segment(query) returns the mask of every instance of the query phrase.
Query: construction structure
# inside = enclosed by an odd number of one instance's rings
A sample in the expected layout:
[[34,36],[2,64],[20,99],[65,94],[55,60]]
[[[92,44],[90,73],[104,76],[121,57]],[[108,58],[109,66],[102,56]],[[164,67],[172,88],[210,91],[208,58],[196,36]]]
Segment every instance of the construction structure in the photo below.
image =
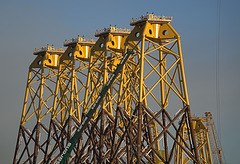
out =
[[206,125],[208,128],[209,132],[209,136],[211,148],[212,150],[213,162],[219,164],[223,164],[223,153],[220,141],[218,137],[216,129],[212,115],[210,112],[205,112],[206,121]]
[[[191,117],[190,107],[183,63],[180,36],[171,25],[172,18],[148,14],[131,20],[130,24],[134,29],[118,28],[114,26],[96,31],[95,36],[99,38],[96,42],[82,37],[65,41],[66,50],[60,50],[50,46],[34,52],[37,56],[30,68],[22,116],[13,163],[134,163],[157,163],[162,164],[173,163],[177,164],[192,163],[213,163],[209,139],[209,128],[203,119]],[[36,126],[32,127],[30,118],[36,115]],[[46,81],[51,81],[53,85],[47,85]],[[39,135],[44,131],[43,138]],[[44,118],[45,125],[41,123]],[[31,133],[27,128],[33,129]],[[30,76],[33,71],[34,77]],[[43,90],[44,86],[48,89]]]
[[64,148],[64,143],[67,143],[69,140],[73,131],[80,125],[83,105],[84,96],[86,85],[85,83],[87,78],[91,47],[95,44],[95,41],[86,39],[78,36],[79,37],[64,41],[64,46],[67,48],[59,60],[59,67],[57,76],[57,80],[55,89],[55,93],[53,102],[53,106],[47,142],[43,163],[49,163],[49,160],[54,161],[56,157],[55,154],[59,154]]
[[58,61],[65,49],[61,48],[56,48],[52,46],[47,45],[47,47],[43,47],[39,49],[35,49],[33,52],[36,57],[29,67],[29,71],[28,76],[25,96],[24,100],[22,113],[18,135],[17,140],[13,163],[37,163],[38,159],[42,159],[46,153],[44,148],[46,145],[46,137],[48,134],[48,130],[47,121],[48,123],[52,112],[53,106],[52,102],[55,94],[55,88],[57,79]]
[[[194,117],[192,118],[194,133],[195,133],[197,149],[198,150],[199,158],[201,164],[213,164],[210,146],[209,136],[208,129],[206,126],[206,119],[204,118],[198,117]],[[188,163],[191,159],[187,156],[184,157],[183,153],[180,147],[178,146],[176,149],[175,159],[175,163]],[[189,140],[187,126],[185,123],[180,131],[184,137],[184,141]]]

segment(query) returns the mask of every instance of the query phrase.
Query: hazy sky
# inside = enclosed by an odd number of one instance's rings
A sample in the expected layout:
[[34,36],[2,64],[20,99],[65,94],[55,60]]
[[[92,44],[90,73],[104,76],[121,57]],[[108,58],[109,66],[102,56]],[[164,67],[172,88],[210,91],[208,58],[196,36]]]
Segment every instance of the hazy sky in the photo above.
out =
[[[173,16],[173,21],[171,24],[180,35],[181,39],[185,70],[192,113],[201,116],[207,111],[211,111],[216,121],[217,112],[216,103],[216,44],[217,14],[217,0],[126,0],[87,0],[83,1],[79,0],[65,1],[54,0],[50,1],[43,0],[39,1],[29,1],[27,0],[15,1],[0,0],[0,51],[0,117],[0,163],[11,163],[13,157],[22,109],[24,95],[25,91],[28,67],[35,57],[32,53],[34,48],[39,48],[48,44],[53,44],[57,47],[61,47],[64,40],[83,35],[87,38],[94,38],[94,33],[97,29],[101,29],[110,25],[110,24],[130,28],[129,22],[131,18],[139,17],[147,12],[153,12],[157,15]],[[220,53],[220,101],[221,141],[223,149],[227,162],[233,164],[239,164],[240,146],[239,140],[240,136],[239,124],[240,110],[239,106],[240,98],[240,89],[239,85],[240,81],[239,65],[240,57],[239,51],[240,25],[240,1],[236,0],[221,0]]]

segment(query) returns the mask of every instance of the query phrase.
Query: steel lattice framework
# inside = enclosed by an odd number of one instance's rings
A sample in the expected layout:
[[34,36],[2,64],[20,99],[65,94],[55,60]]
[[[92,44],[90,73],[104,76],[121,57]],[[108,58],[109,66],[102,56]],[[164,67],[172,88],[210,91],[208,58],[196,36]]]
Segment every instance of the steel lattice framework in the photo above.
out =
[[209,130],[209,134],[210,142],[212,153],[214,163],[221,164],[225,163],[223,161],[223,153],[222,149],[221,144],[218,137],[215,125],[214,123],[212,114],[210,112],[206,112],[205,114],[206,118],[206,123],[207,121],[206,126],[207,126]]
[[55,93],[56,80],[57,76],[58,64],[59,57],[64,53],[64,49],[57,49],[52,46],[48,46],[43,48],[34,50],[34,54],[37,56],[30,66],[29,69],[27,84],[23,108],[19,130],[17,139],[17,143],[15,151],[13,163],[36,163],[42,160],[45,154],[46,138],[48,132],[48,128],[46,125],[49,120],[50,116],[52,112],[52,104]]
[[[114,27],[110,26],[110,28],[106,28],[95,33],[99,38],[96,43],[93,47],[91,53],[89,71],[88,75],[87,88],[85,96],[85,100],[84,113],[87,113],[90,106],[94,103],[102,88],[107,82],[109,77],[115,70],[118,64],[121,60],[124,53],[124,44],[126,39],[130,32],[130,29],[121,29]],[[114,114],[116,110],[117,104],[117,97],[121,80],[122,79],[117,78],[112,86],[109,90],[98,110],[94,115],[94,118],[90,124],[89,128],[86,131],[83,138],[86,138],[86,141],[83,141],[83,147],[80,152],[79,156],[83,157],[77,162],[102,162],[106,161],[104,154],[109,154],[109,149],[111,149],[110,142],[112,138],[112,132],[104,135],[106,126],[111,130],[114,123]]]
[[[37,56],[30,66],[26,92],[13,163],[54,163],[64,150],[71,137],[106,84],[127,50],[131,50],[134,54],[129,57],[120,74],[116,79],[104,98],[93,117],[68,158],[68,163],[173,163],[177,164],[192,163],[212,163],[207,131],[206,127],[201,119],[191,118],[189,102],[185,77],[180,39],[179,35],[170,24],[173,18],[149,14],[132,20],[129,24],[135,28],[131,30],[118,28],[113,26],[95,32],[95,36],[99,38],[96,42],[79,37],[65,42],[66,50],[49,47],[33,51]],[[32,122],[35,126],[32,129]]]
[[[112,143],[110,142],[110,147],[114,147],[113,152],[109,155],[105,153],[105,156],[99,157],[98,162],[102,162],[102,158],[109,162],[125,162],[130,163],[134,162],[143,163],[147,162],[154,163],[158,162],[169,163],[172,161],[176,145],[180,145],[186,156],[189,156],[194,162],[199,163],[198,155],[196,145],[195,137],[193,131],[185,78],[181,51],[180,38],[170,24],[171,19],[155,17],[151,14],[131,21],[131,23],[134,27],[126,40],[125,45],[131,47],[135,54],[130,62],[126,64],[122,72],[123,79],[126,77],[126,80],[121,81],[119,93],[118,105],[119,113],[116,113],[112,139]],[[176,111],[181,107],[181,109],[176,116],[171,117],[167,109],[170,93],[175,95],[180,99],[180,103]],[[189,143],[183,144],[175,139],[177,138],[184,139],[179,132],[182,126],[177,124],[182,114],[181,122],[186,122],[189,130]],[[162,148],[158,144],[161,139],[164,142]],[[109,128],[105,128],[103,134],[108,133]],[[127,105],[123,105],[125,100],[127,100]],[[125,111],[125,115],[121,114],[121,111]],[[111,127],[109,124],[107,127]]]
[[44,163],[54,162],[58,156],[59,152],[63,151],[64,146],[69,140],[73,131],[74,131],[81,121],[81,117],[83,106],[84,94],[86,86],[85,83],[86,83],[89,61],[90,51],[95,42],[92,40],[87,40],[82,37],[78,37],[78,38],[70,40],[64,42],[64,46],[68,46],[66,50],[59,60],[59,66],[57,78],[56,87],[53,104],[53,110],[49,127],[48,140],[47,139],[46,153],[44,159]]
[[[197,149],[200,159],[199,159],[201,164],[213,164],[212,156],[210,148],[209,133],[211,130],[206,126],[207,124],[207,119],[205,118],[197,117],[193,117],[192,120],[193,124],[193,128],[196,139]],[[176,147],[174,163],[187,163],[192,159],[187,156],[184,156],[184,154],[180,146],[178,146]],[[184,123],[183,121],[183,125],[181,130],[180,131],[184,137],[184,141],[188,141],[189,139],[189,135],[188,137],[189,132],[185,121]],[[180,141],[180,138],[177,139]]]

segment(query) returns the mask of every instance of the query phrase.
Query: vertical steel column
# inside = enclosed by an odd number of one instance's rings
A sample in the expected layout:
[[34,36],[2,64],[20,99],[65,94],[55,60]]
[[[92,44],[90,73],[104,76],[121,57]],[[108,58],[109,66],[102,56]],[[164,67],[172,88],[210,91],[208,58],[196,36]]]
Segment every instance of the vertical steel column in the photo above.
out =
[[192,138],[194,151],[196,158],[195,158],[197,162],[195,163],[200,164],[198,150],[197,151],[197,146],[196,142],[195,135],[193,127],[191,114],[189,105],[186,110],[187,110],[188,115],[188,119],[190,128],[190,133]]
[[[167,133],[168,132],[164,131],[164,142],[165,156],[166,163],[170,162],[168,160],[168,155],[169,157],[168,152],[168,142]],[[165,108],[162,112],[162,117],[163,127],[166,128],[167,123],[166,120]]]
[[142,131],[142,102],[139,102],[138,111],[138,124],[137,139],[137,163],[140,164],[141,158],[140,159],[141,153],[142,137],[141,135]]
[[100,140],[98,149],[99,153],[98,155],[99,155],[98,163],[102,163],[103,161],[103,153],[104,155],[103,151],[104,139],[104,131],[105,121],[104,117],[105,115],[105,111],[104,108],[101,112],[101,116],[100,129]]

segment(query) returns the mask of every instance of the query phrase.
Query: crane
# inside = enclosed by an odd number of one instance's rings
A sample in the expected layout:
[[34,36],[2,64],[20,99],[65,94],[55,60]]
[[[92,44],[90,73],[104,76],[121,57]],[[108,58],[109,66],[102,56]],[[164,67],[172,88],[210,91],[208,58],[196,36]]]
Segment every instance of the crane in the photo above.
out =
[[206,124],[209,130],[210,145],[211,145],[212,154],[214,161],[214,163],[219,164],[223,164],[222,151],[221,145],[218,137],[214,122],[211,112],[205,112],[206,119],[207,123]]

